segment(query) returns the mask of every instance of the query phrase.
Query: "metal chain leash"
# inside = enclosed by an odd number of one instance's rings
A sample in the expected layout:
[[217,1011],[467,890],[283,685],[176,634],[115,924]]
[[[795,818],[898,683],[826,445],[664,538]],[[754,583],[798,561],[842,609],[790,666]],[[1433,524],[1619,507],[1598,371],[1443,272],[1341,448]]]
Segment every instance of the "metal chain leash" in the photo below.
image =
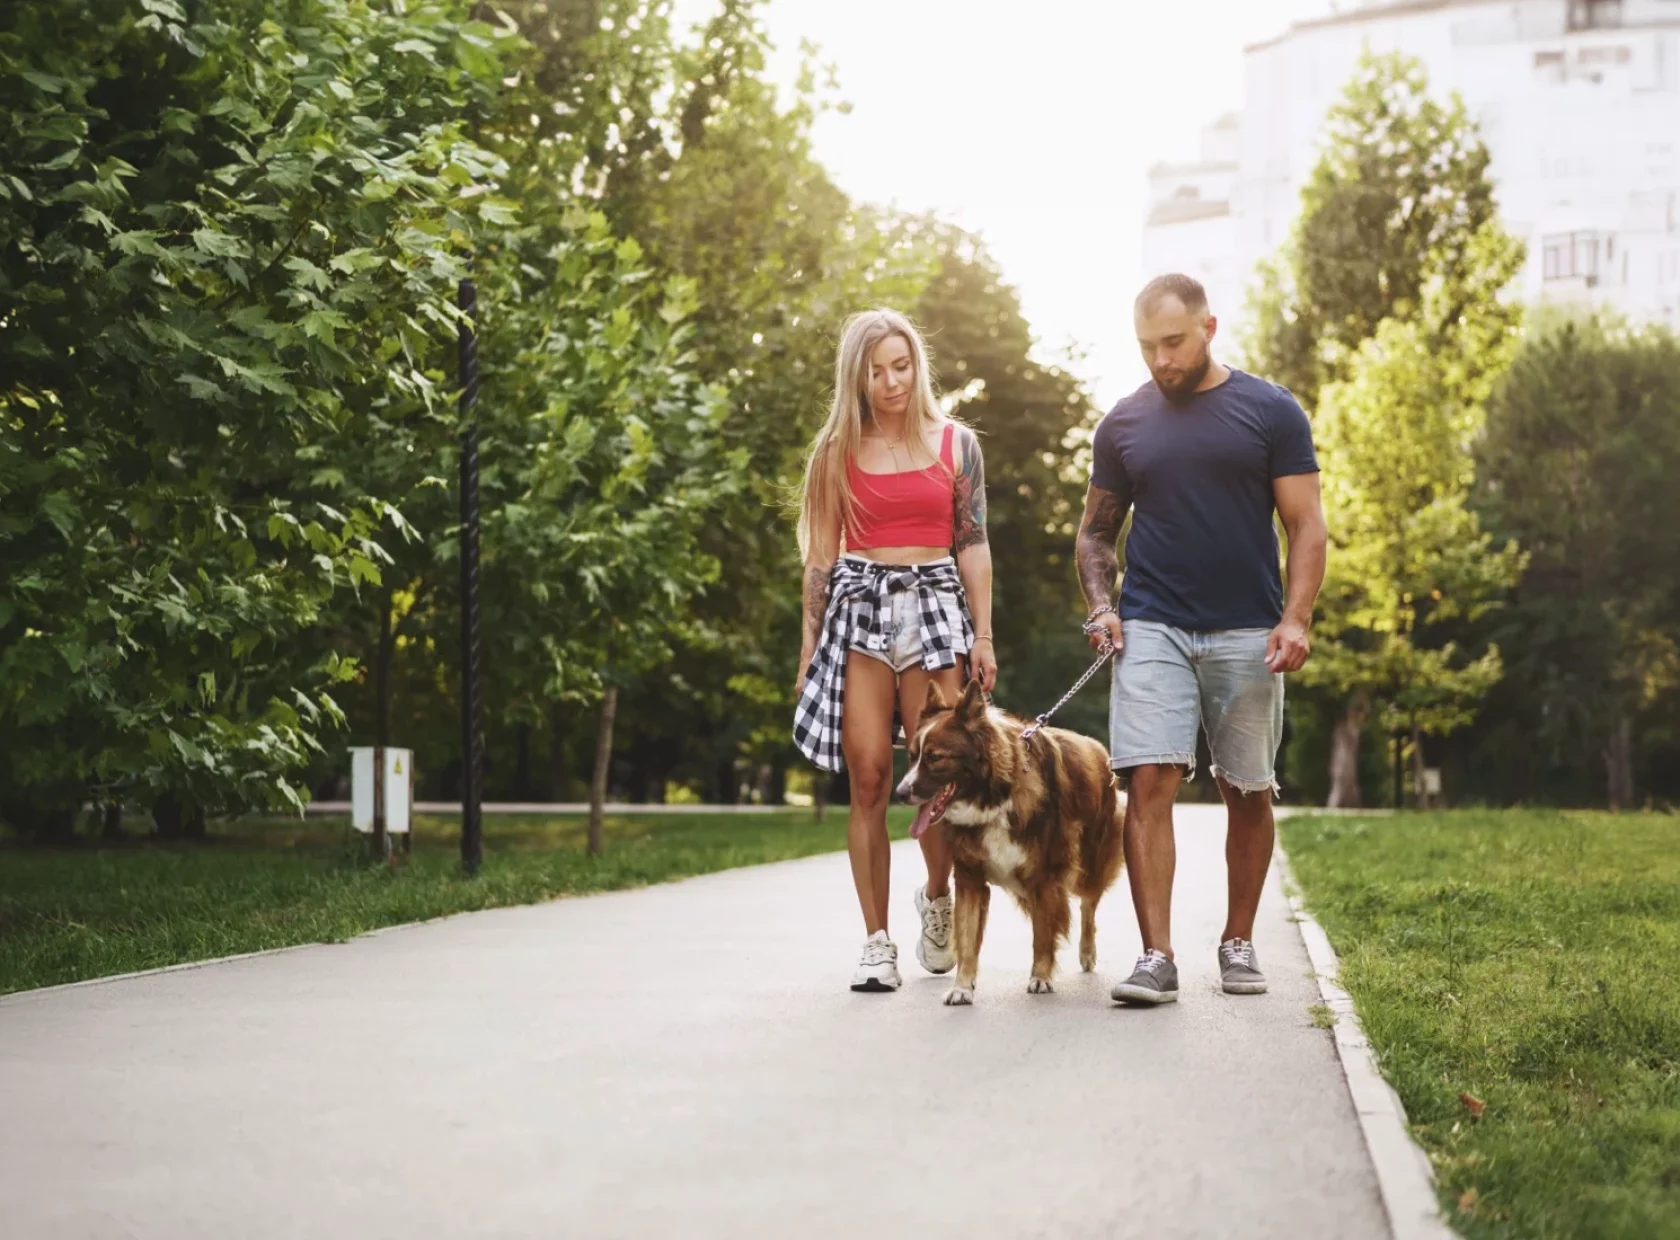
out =
[[[1067,704],[1116,653],[1112,645],[1106,645],[1096,661],[1076,680],[1071,688],[1048,710],[1036,716],[1035,721],[1024,730],[1021,737],[1022,743],[1030,741],[1046,724],[1048,720]],[[1088,635],[1098,629],[1094,616],[1081,627]]]

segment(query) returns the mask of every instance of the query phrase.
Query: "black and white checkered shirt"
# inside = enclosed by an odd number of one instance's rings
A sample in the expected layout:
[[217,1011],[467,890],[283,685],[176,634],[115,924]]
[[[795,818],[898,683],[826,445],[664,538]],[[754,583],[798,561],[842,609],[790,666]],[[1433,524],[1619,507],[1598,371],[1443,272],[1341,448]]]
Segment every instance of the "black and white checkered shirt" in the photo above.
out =
[[[833,773],[844,767],[841,745],[846,667],[849,649],[855,644],[872,651],[886,651],[890,644],[891,595],[912,589],[918,595],[922,666],[931,672],[956,666],[958,636],[963,651],[973,648],[973,628],[965,594],[954,560],[948,559],[924,565],[894,566],[844,558],[836,562],[830,578],[830,594],[818,646],[807,671],[804,687],[796,707],[793,735],[799,750],[819,768]],[[962,633],[954,633],[941,596],[956,599]]]

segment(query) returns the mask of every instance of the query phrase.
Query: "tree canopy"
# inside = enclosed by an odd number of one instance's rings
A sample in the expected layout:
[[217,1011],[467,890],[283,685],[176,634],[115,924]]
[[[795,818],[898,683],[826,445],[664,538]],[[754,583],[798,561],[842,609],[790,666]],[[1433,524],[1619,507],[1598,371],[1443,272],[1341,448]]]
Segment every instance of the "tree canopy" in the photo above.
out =
[[1501,671],[1497,648],[1466,651],[1444,626],[1478,619],[1514,585],[1522,557],[1515,545],[1495,546],[1468,502],[1473,479],[1471,447],[1480,434],[1486,400],[1514,345],[1520,310],[1505,293],[1522,263],[1522,250],[1498,222],[1485,147],[1459,100],[1434,100],[1420,64],[1401,55],[1367,56],[1326,124],[1322,154],[1302,193],[1302,211],[1282,255],[1263,268],[1252,308],[1256,328],[1247,345],[1259,371],[1293,387],[1311,413],[1321,456],[1331,551],[1317,622],[1317,652],[1298,679],[1338,715],[1331,759],[1331,804],[1359,804],[1358,755],[1366,723],[1378,710],[1386,731],[1444,734],[1467,723]]

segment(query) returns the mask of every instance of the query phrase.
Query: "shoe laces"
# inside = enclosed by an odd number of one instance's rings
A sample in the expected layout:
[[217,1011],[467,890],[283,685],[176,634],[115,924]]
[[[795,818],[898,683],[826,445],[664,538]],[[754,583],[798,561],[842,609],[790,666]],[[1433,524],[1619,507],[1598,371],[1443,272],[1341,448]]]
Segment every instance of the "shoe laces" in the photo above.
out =
[[1226,955],[1228,964],[1245,968],[1252,968],[1253,954],[1252,944],[1242,939],[1234,939],[1222,945]]
[[1154,975],[1165,965],[1170,962],[1164,953],[1154,949],[1150,949],[1140,956],[1136,969]]
[[951,922],[951,909],[947,898],[926,899],[923,911],[924,930],[929,937],[942,944],[948,940]]
[[871,966],[883,964],[893,959],[896,953],[892,944],[885,938],[872,938],[865,940],[863,951],[862,963]]

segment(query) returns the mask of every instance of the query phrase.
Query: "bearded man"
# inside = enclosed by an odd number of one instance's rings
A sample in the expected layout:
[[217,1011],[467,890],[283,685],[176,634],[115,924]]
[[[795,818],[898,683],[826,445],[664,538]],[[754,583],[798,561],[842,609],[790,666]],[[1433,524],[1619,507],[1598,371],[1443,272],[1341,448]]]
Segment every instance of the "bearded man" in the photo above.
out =
[[[1327,537],[1309,421],[1288,390],[1212,359],[1210,348],[1218,327],[1199,282],[1176,273],[1151,280],[1134,303],[1134,326],[1152,380],[1121,401],[1096,428],[1091,479],[1075,552],[1090,614],[1093,646],[1116,648],[1109,721],[1111,764],[1128,791],[1124,855],[1144,950],[1133,973],[1112,992],[1118,1003],[1158,1004],[1178,999],[1178,976],[1169,928],[1175,857],[1172,809],[1181,780],[1195,769],[1198,728],[1206,731],[1215,779],[1227,808],[1228,919],[1216,954],[1224,992],[1260,994],[1267,984],[1250,938],[1274,842],[1275,760],[1283,729],[1284,676],[1305,664],[1313,605],[1324,576]],[[1129,510],[1132,514],[1123,586],[1116,603],[1117,539]],[[1274,511],[1288,534],[1288,595],[1280,578]]]

